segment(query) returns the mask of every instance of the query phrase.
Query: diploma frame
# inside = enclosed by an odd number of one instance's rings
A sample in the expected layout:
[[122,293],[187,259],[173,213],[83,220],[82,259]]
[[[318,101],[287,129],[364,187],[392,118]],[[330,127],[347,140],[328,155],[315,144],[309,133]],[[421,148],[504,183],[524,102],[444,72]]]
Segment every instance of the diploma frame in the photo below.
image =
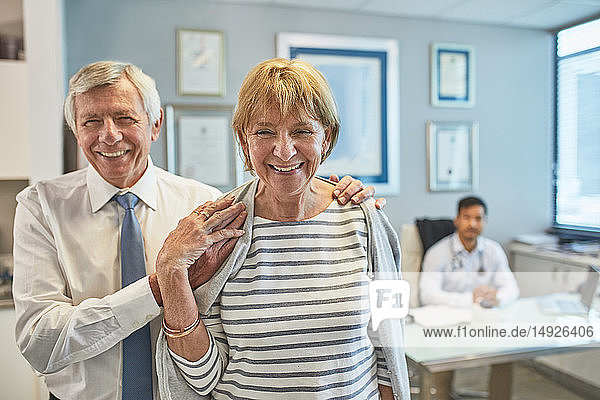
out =
[[222,191],[228,191],[243,182],[243,163],[237,150],[237,143],[233,135],[231,124],[233,113],[233,106],[227,105],[182,105],[170,104],[165,106],[166,114],[165,124],[166,134],[167,171],[184,177],[194,179],[217,188]]
[[470,108],[475,105],[475,50],[473,46],[450,43],[432,43],[431,48],[431,105],[435,107],[451,107]]
[[374,187],[379,195],[397,195],[400,191],[399,73],[398,42],[393,39],[281,32],[276,35],[277,56],[289,59],[300,58],[314,65],[326,78],[333,92],[340,116],[341,126],[338,142],[329,158],[321,166],[317,174],[328,177],[332,173],[340,175],[349,174]]
[[426,125],[428,170],[428,187],[430,191],[435,192],[441,191],[448,192],[466,192],[478,190],[478,122],[448,122],[428,121]]
[[219,31],[184,29],[177,29],[177,87],[179,95],[208,96],[225,96],[225,69],[223,33]]

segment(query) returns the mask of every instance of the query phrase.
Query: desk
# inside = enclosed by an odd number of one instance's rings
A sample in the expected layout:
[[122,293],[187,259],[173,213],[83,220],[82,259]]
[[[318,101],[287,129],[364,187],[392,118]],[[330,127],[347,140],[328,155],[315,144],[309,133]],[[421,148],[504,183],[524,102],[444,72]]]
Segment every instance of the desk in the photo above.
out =
[[[486,346],[474,347],[473,342],[479,343],[479,339],[457,339],[452,346],[443,346],[435,344],[436,339],[424,338],[423,333],[424,328],[416,324],[410,324],[405,326],[405,349],[409,366],[418,373],[420,380],[420,400],[434,399],[433,390],[433,374],[464,368],[487,366],[497,366],[497,370],[502,374],[510,376],[512,362],[545,355],[596,348],[600,345],[600,317],[591,318],[542,315],[537,307],[537,297],[520,299],[501,310],[501,322],[488,322],[482,323],[492,326],[503,326],[507,327],[530,324],[592,324],[594,331],[594,337],[575,341],[555,340],[521,340],[512,345],[506,340],[498,346],[493,346],[493,340],[481,340]],[[495,387],[491,384],[490,389],[490,399],[510,399],[510,391],[503,387]],[[469,327],[482,327],[481,321],[461,325]]]

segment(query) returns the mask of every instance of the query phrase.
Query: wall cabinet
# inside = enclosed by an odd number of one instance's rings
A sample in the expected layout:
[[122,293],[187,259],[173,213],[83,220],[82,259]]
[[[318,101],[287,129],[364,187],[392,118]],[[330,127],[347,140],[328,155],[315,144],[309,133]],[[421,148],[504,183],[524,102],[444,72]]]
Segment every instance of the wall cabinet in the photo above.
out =
[[513,242],[509,247],[510,263],[520,287],[521,297],[537,296],[559,292],[574,292],[587,276],[588,266],[591,264],[600,265],[600,258],[593,256],[568,253],[542,248],[517,242]]
[[28,179],[30,175],[30,145],[28,128],[29,112],[27,78],[27,65],[26,61],[8,60],[0,60],[0,122],[0,139],[3,144],[0,148],[0,179]]

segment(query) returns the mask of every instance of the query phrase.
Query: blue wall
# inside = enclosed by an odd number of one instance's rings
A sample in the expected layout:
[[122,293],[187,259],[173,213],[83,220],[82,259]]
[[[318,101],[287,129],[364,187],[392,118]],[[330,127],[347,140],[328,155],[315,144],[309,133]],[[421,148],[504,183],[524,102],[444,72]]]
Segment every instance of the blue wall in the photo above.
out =
[[[498,27],[325,11],[309,11],[292,8],[221,4],[197,0],[65,0],[67,74],[70,76],[87,63],[104,59],[124,60],[138,65],[156,79],[163,103],[224,104],[233,105],[243,77],[253,65],[275,55],[275,33],[280,32],[300,32],[392,38],[398,40],[400,52],[400,116],[401,192],[399,196],[389,197],[386,212],[398,231],[401,224],[420,216],[454,216],[456,201],[466,193],[430,193],[427,189],[427,164],[425,125],[427,120],[479,122],[479,193],[488,203],[490,220],[485,234],[506,244],[515,234],[540,231],[549,226],[551,219],[552,190],[551,185],[553,122],[553,36],[548,32],[518,28]],[[218,30],[225,33],[227,76],[227,94],[222,98],[177,96],[176,90],[175,28]],[[471,109],[447,109],[431,107],[429,103],[429,47],[432,42],[453,42],[473,45],[476,50],[476,106]],[[164,142],[160,141],[153,148],[153,158],[160,166],[164,159]]]

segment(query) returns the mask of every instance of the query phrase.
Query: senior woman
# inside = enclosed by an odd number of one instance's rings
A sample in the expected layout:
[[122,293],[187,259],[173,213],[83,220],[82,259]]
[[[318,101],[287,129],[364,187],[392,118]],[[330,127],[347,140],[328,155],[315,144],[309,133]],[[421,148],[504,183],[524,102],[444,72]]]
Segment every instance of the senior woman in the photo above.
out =
[[372,199],[359,205],[341,205],[331,199],[334,185],[316,176],[317,169],[332,151],[339,133],[339,121],[332,93],[323,76],[311,64],[298,60],[272,59],[259,64],[248,73],[240,90],[233,124],[246,166],[258,177],[229,193],[225,206],[212,203],[196,211],[206,228],[203,232],[169,236],[168,240],[220,240],[221,229],[236,218],[246,219],[242,230],[231,236],[241,235],[231,255],[208,282],[192,293],[185,272],[186,254],[161,254],[157,263],[158,278],[164,303],[163,333],[157,344],[157,370],[162,399],[306,399],[347,398],[368,399],[409,398],[407,370],[402,344],[403,328],[399,320],[385,320],[376,332],[371,330],[368,285],[371,278],[399,279],[400,252],[396,236],[383,213],[375,209]]

